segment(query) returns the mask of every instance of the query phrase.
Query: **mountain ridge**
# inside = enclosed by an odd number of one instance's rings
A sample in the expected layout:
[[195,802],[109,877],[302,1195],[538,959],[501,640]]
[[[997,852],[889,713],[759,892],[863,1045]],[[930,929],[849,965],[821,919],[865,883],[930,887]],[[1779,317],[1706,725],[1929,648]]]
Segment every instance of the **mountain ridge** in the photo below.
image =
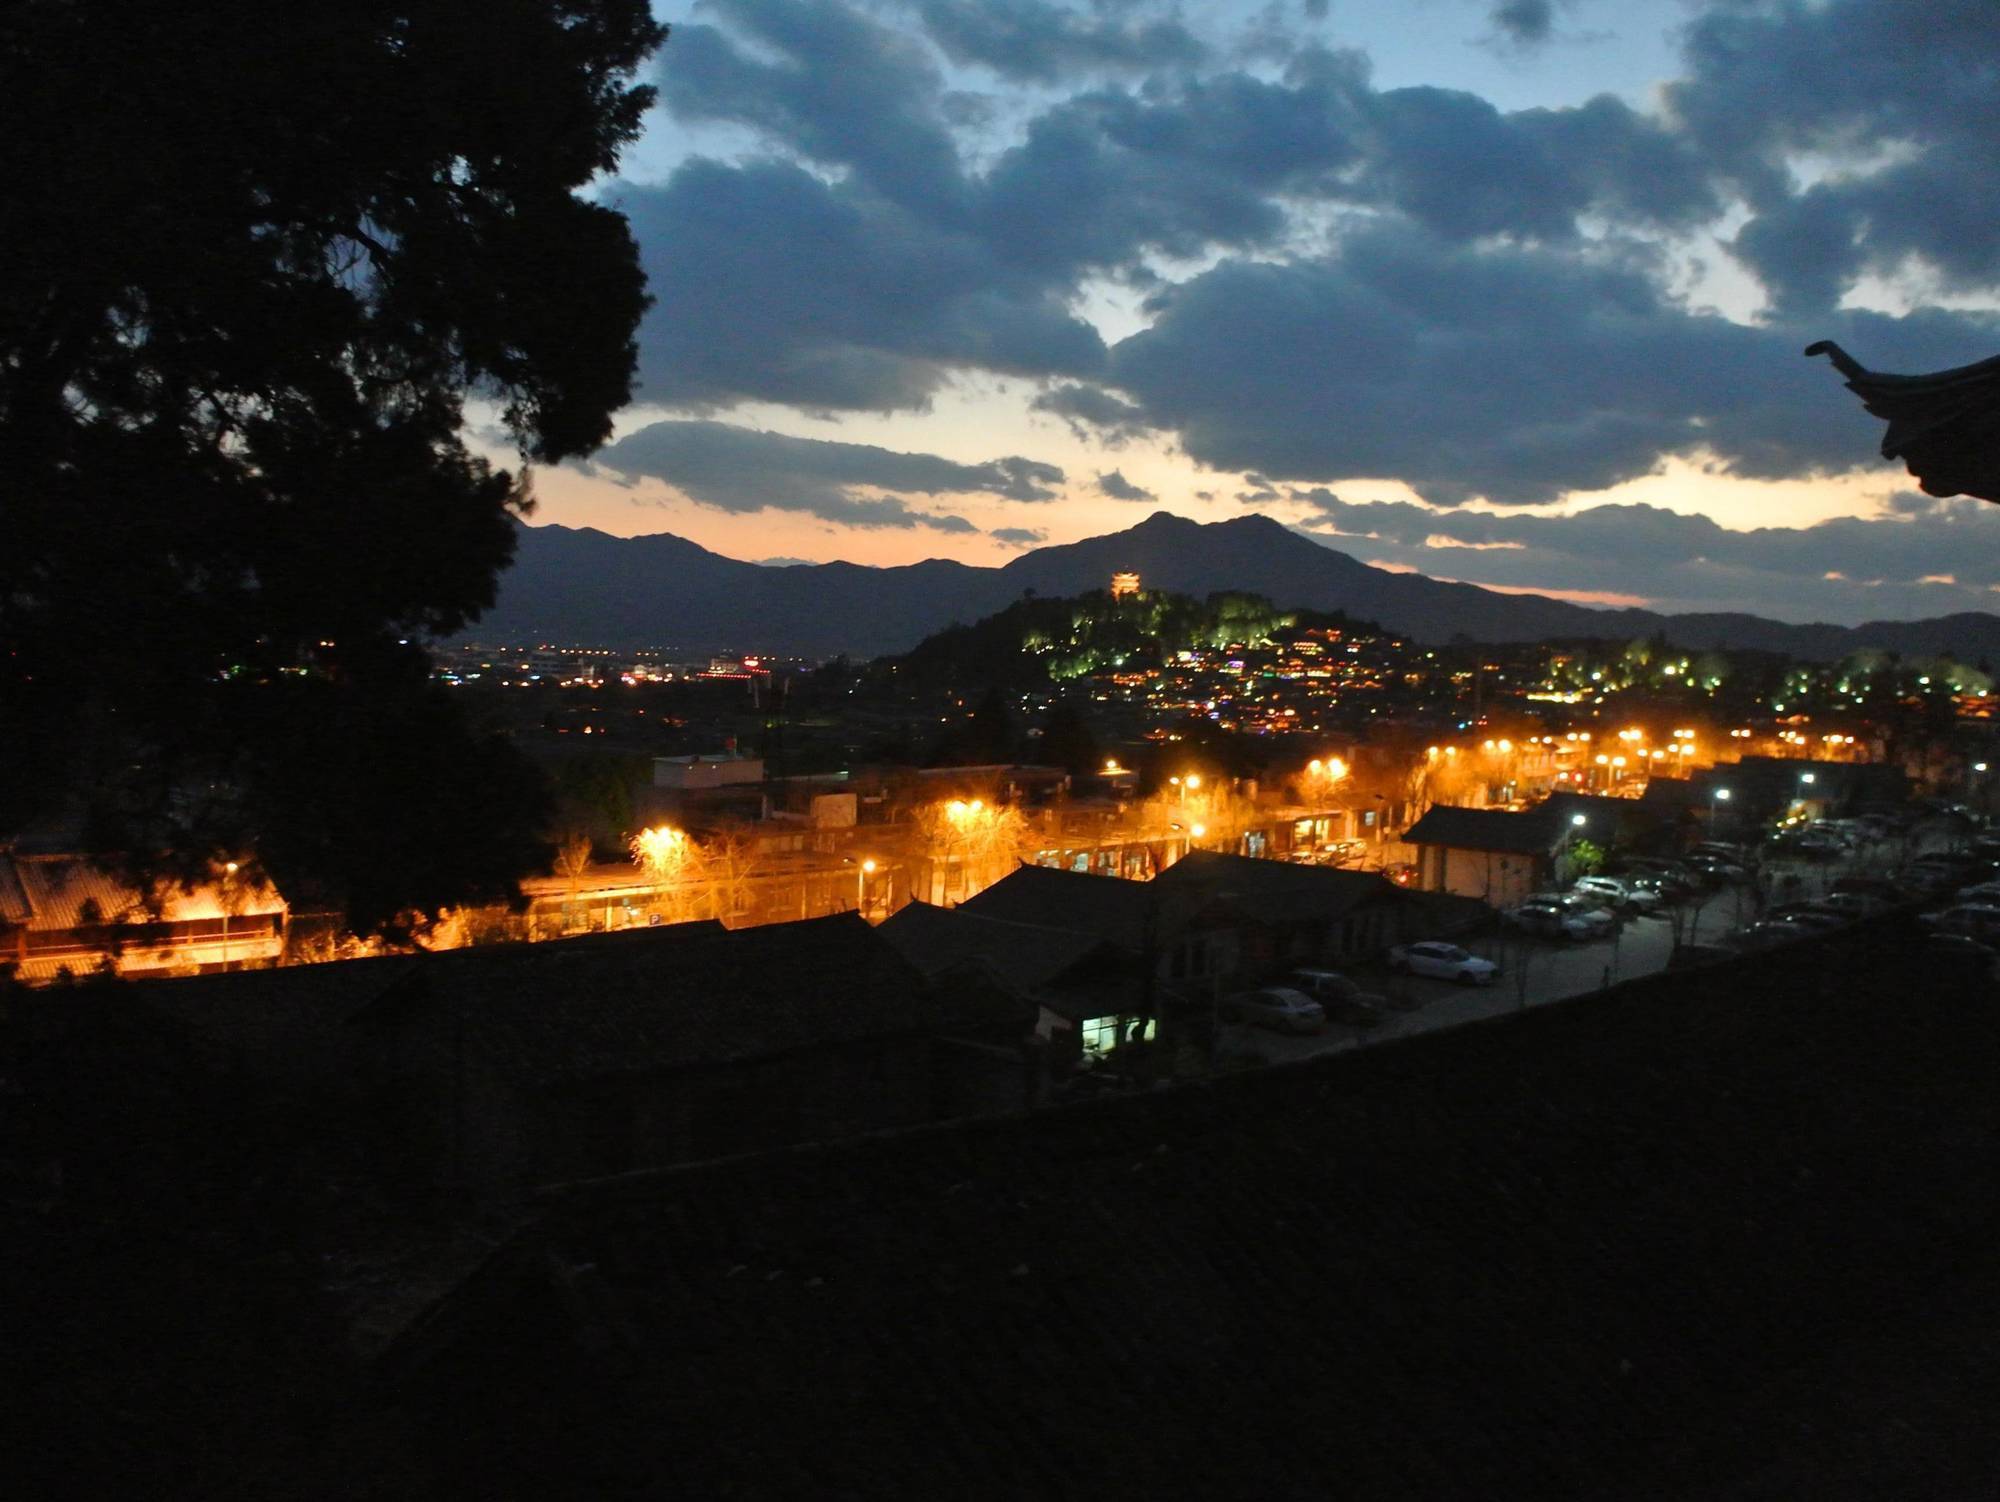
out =
[[1430,643],[1461,635],[1492,642],[1584,637],[1629,638],[1663,632],[1679,646],[1764,649],[1824,661],[1867,647],[1916,655],[2000,656],[2000,615],[1966,612],[1923,620],[1793,624],[1733,611],[1675,614],[1632,608],[1602,608],[1377,568],[1258,515],[1205,524],[1160,510],[1124,531],[1034,549],[993,568],[936,558],[882,568],[845,562],[769,565],[729,558],[670,532],[623,538],[592,528],[523,525],[513,568],[501,576],[497,605],[461,637],[476,640],[551,640],[611,647],[658,646],[822,656],[840,652],[869,657],[905,650],[932,632],[991,614],[1031,589],[1042,595],[1069,595],[1106,587],[1113,571],[1137,570],[1148,587],[1200,595],[1228,588],[1263,594],[1282,608],[1340,609]]

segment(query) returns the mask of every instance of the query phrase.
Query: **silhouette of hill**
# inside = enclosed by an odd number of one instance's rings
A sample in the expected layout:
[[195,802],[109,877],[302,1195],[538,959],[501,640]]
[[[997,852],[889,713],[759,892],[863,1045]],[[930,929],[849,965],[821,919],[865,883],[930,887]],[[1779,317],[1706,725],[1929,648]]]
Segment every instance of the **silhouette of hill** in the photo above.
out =
[[2000,615],[1969,613],[1905,622],[1787,624],[1745,613],[1674,614],[1593,608],[1543,596],[1512,594],[1373,567],[1257,515],[1207,525],[1160,511],[1125,531],[1033,550],[996,569],[938,559],[883,569],[846,563],[770,566],[726,558],[670,533],[631,538],[553,525],[522,528],[516,563],[502,579],[499,602],[470,634],[482,639],[535,639],[617,646],[646,645],[870,656],[903,651],[937,630],[988,616],[1029,592],[1068,596],[1105,586],[1114,570],[1137,570],[1148,586],[1199,596],[1222,590],[1254,591],[1280,607],[1340,610],[1431,642],[1462,635],[1493,642],[1586,637],[1630,638],[1662,631],[1679,646],[1759,649],[1825,661],[1866,647],[1918,655],[2000,656]]

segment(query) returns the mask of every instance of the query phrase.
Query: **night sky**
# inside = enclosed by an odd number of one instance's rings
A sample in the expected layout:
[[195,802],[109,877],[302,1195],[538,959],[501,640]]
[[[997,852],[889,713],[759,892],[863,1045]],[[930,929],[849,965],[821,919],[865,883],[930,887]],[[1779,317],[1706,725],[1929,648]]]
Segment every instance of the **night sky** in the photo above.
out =
[[537,521],[684,535],[737,558],[1002,561],[1023,547],[1116,530],[1162,508],[1206,521],[1261,511],[1372,563],[1580,599],[1851,621],[2000,608],[2000,506],[1930,500],[1874,452],[1880,428],[1803,345],[1830,336],[1874,368],[1927,371],[2000,353],[2000,5],[1990,0],[1323,0],[1185,5],[1134,0],[705,0],[657,7],[675,32],[656,62],[661,103],[604,198],[630,215],[658,301],[640,331],[640,397],[595,463],[540,474]]

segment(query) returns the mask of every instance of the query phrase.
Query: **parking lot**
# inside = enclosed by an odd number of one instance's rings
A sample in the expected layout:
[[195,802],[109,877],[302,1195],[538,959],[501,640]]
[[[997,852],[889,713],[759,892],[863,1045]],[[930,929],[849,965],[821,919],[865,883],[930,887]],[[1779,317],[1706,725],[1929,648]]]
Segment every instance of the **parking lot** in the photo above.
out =
[[[1498,929],[1459,941],[1464,948],[1500,965],[1502,973],[1491,985],[1471,987],[1440,979],[1394,974],[1381,962],[1349,970],[1363,987],[1388,999],[1390,1007],[1381,1022],[1368,1028],[1331,1021],[1319,1035],[1285,1035],[1245,1025],[1223,1027],[1218,1058],[1279,1062],[1370,1046],[1596,992],[1612,984],[1665,970],[1674,951],[1676,920],[1663,913],[1625,917],[1610,937],[1585,942],[1533,939]],[[1820,898],[1842,874],[1883,875],[1917,854],[1965,842],[1965,826],[1935,819],[1917,827],[1900,840],[1871,843],[1843,858],[1829,861],[1774,860],[1764,863],[1754,880],[1712,889],[1683,905],[1678,921],[1683,944],[1708,944],[1755,920],[1766,905]]]

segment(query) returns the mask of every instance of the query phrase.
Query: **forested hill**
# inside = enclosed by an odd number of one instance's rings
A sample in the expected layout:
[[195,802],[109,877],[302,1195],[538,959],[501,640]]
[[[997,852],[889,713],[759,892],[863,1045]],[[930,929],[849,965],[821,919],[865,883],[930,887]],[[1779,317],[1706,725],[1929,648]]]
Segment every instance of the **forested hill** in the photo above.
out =
[[910,682],[926,684],[972,684],[1027,688],[1117,669],[1137,671],[1158,667],[1182,650],[1286,639],[1319,628],[1381,632],[1374,623],[1355,621],[1343,613],[1305,610],[1281,611],[1267,597],[1239,592],[1215,592],[1204,599],[1163,591],[1147,591],[1118,600],[1103,590],[1066,598],[1027,596],[975,624],[951,626],[928,637],[894,663]]

